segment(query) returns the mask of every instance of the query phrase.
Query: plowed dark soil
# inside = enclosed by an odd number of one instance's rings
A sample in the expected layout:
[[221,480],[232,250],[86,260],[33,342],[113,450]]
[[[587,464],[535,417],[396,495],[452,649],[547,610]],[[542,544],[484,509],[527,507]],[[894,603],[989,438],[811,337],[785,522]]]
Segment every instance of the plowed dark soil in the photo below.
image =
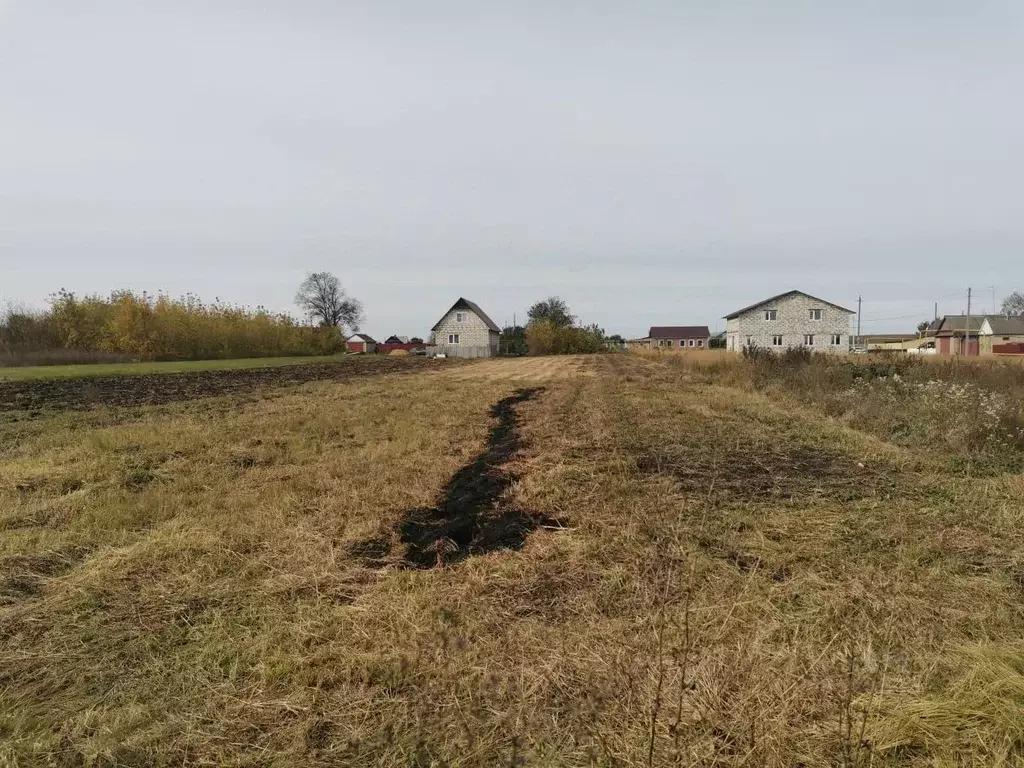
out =
[[371,357],[352,361],[232,370],[172,373],[0,382],[0,412],[54,410],[83,410],[99,406],[135,406],[163,404],[202,398],[244,393],[261,388],[295,385],[314,381],[343,380],[355,377],[399,372],[427,370],[451,363],[413,357]]

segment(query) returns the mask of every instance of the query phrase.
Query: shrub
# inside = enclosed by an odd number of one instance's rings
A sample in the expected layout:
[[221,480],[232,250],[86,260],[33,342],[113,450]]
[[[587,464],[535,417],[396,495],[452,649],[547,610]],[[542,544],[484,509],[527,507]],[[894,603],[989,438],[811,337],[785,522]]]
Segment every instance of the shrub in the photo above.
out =
[[0,322],[0,353],[4,358],[41,364],[66,362],[68,358],[93,361],[109,356],[139,360],[214,359],[333,354],[343,347],[340,329],[306,326],[284,313],[274,314],[261,307],[254,309],[218,302],[207,304],[191,294],[175,299],[162,295],[118,291],[105,298],[94,296],[78,297],[70,292],[62,290],[52,297],[50,309],[44,312],[9,311]]
[[604,332],[596,326],[581,327],[565,326],[546,320],[531,322],[526,331],[526,341],[530,355],[577,354],[588,354],[606,351]]
[[975,474],[1024,470],[1024,366],[1011,363],[971,361],[937,361],[906,355],[852,357],[799,350],[778,354],[762,348],[744,348],[742,357],[722,357],[716,361],[704,361],[680,355],[673,358],[689,372],[706,382],[760,390],[777,397],[795,399],[824,414],[898,444],[929,447],[937,455],[948,456],[952,464]]
[[906,355],[858,360],[806,352],[748,357],[746,364],[752,386],[811,402],[828,415],[839,417],[856,428],[868,430],[896,443],[929,446],[949,455],[982,457],[984,461],[973,468],[1012,469],[1024,467],[1024,371],[1020,366],[958,362],[934,363]]

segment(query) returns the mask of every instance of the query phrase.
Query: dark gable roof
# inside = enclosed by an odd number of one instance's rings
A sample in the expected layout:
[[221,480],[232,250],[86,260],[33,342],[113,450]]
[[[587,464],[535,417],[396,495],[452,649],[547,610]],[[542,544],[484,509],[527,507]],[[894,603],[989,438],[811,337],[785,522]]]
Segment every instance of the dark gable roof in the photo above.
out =
[[755,303],[729,314],[725,316],[725,319],[732,319],[751,310],[755,309],[763,305],[775,302],[782,298],[797,294],[802,295],[821,303],[851,314],[856,314],[851,310],[847,309],[839,305],[827,301],[798,290],[791,290]]
[[971,315],[971,321],[969,329],[967,327],[967,319],[965,315],[947,315],[943,317],[937,330],[935,335],[949,335],[959,332],[963,333],[969,330],[970,333],[978,333],[985,319],[986,315]]
[[447,315],[456,310],[467,309],[475,313],[487,326],[492,331],[500,333],[501,329],[497,325],[477,304],[464,298],[460,297],[456,303],[448,310],[444,314],[431,329],[432,331],[436,330]]
[[709,339],[711,335],[708,326],[668,326],[666,327],[651,327],[648,336],[653,339]]
[[994,335],[1024,335],[1024,316],[1012,316],[1008,317],[1001,315],[989,315],[987,319]]
[[356,333],[351,337],[349,337],[350,341],[352,337],[357,337],[365,342],[372,343],[376,343],[374,339],[370,336],[366,334],[360,333]]

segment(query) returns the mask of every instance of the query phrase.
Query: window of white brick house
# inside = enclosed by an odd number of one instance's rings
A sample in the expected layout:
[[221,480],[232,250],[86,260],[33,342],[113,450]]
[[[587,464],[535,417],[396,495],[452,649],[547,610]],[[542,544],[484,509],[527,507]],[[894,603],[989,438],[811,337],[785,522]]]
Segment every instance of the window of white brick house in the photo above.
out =
[[772,338],[772,346],[783,346],[783,335],[773,335]]
[[456,322],[460,323],[465,322],[466,317],[466,313],[461,312],[457,312],[456,315]]
[[773,309],[764,311],[764,320],[769,321],[777,321],[777,310]]
[[699,347],[703,347],[704,345],[704,341],[703,339],[699,339],[698,341],[697,339],[697,346]]
[[813,308],[809,310],[809,319],[814,321],[818,321],[822,320],[823,316],[823,310],[819,308]]
[[449,334],[448,341],[449,344],[460,344],[460,334]]
[[804,334],[804,346],[814,346],[814,334]]
[[841,334],[833,334],[831,337],[830,342],[832,346],[841,346]]
[[694,345],[694,340],[692,339],[691,338],[688,342],[688,346],[693,347]]
[[754,345],[753,337],[751,336],[747,336],[746,339],[746,347],[750,347]]

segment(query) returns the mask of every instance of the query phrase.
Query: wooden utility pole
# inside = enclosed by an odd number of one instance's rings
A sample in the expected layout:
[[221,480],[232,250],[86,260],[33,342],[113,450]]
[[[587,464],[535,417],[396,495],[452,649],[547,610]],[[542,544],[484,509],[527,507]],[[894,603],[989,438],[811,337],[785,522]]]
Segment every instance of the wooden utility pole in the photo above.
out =
[[969,286],[967,294],[967,308],[964,343],[964,355],[969,355],[970,327],[972,290]]
[[861,318],[862,302],[862,298],[859,294],[858,299],[857,324],[857,338],[855,346],[857,348],[861,347]]

